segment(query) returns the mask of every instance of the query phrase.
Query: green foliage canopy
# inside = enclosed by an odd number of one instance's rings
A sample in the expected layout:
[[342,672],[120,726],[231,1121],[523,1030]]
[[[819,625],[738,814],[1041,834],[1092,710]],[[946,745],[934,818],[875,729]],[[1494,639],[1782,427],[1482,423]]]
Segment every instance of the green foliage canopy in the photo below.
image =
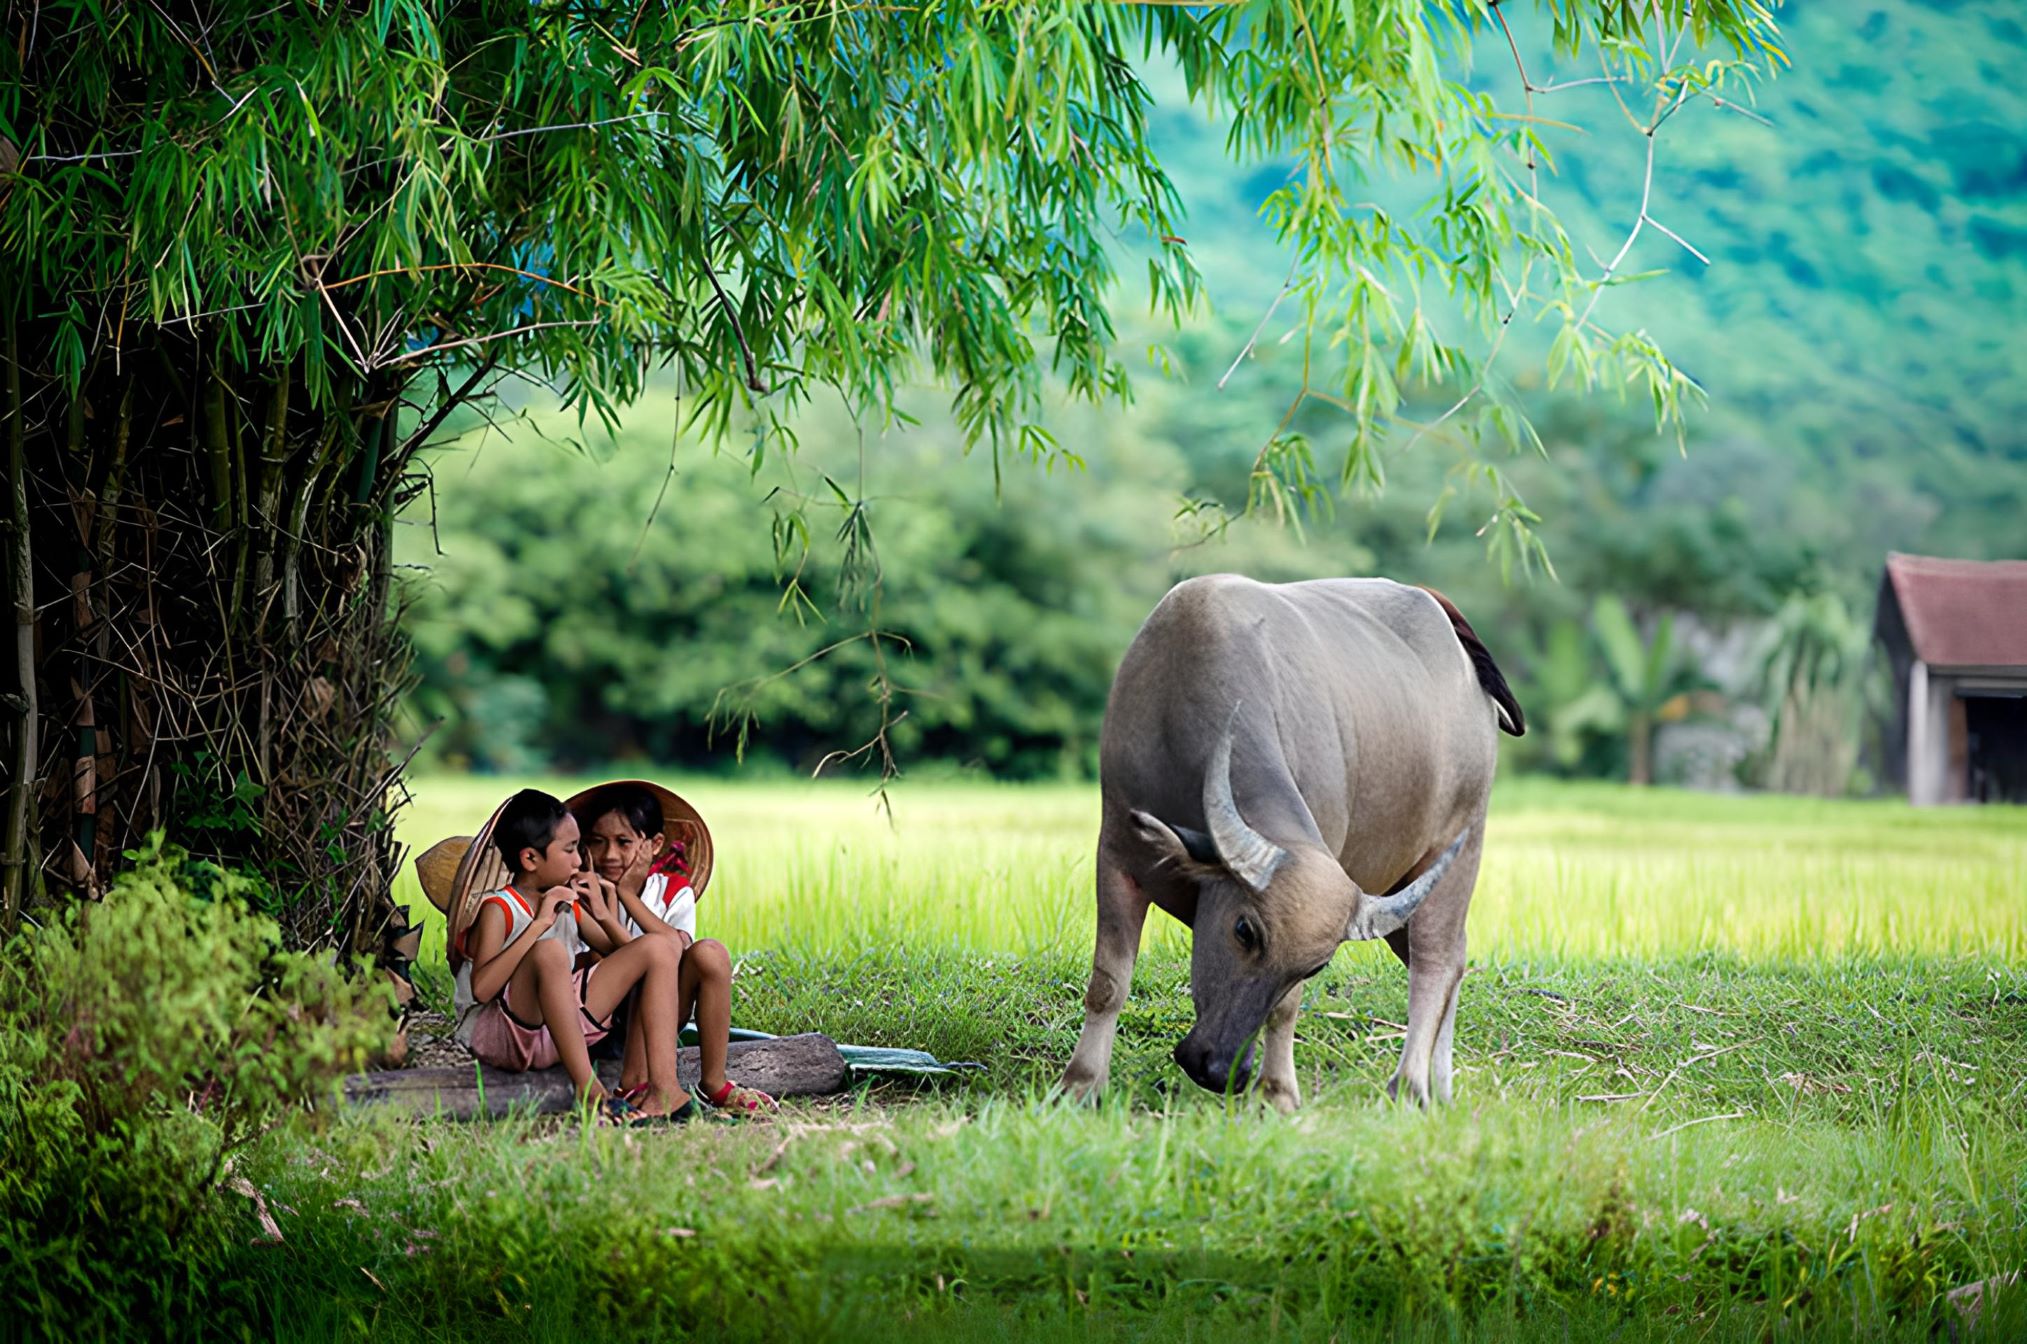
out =
[[[1614,336],[1588,321],[1598,291],[1624,277],[1587,274],[1530,182],[1547,152],[1536,121],[1469,87],[1458,67],[1503,17],[1466,3],[1321,6],[1278,0],[1227,6],[777,4],[568,5],[378,0],[360,7],[227,5],[202,13],[63,0],[37,6],[19,47],[0,52],[0,266],[55,324],[53,366],[72,386],[137,323],[212,326],[238,359],[301,365],[319,405],[344,378],[377,374],[439,406],[454,399],[447,369],[482,360],[558,382],[581,406],[610,415],[658,361],[676,365],[695,412],[720,425],[741,404],[790,407],[820,384],[888,413],[896,380],[918,355],[950,386],[966,436],[1049,450],[1033,418],[1045,366],[1085,397],[1125,392],[1108,309],[1116,231],[1141,241],[1155,308],[1180,313],[1197,289],[1171,181],[1147,142],[1148,97],[1134,62],[1157,54],[1180,67],[1191,99],[1230,112],[1230,150],[1243,160],[1293,159],[1297,170],[1265,201],[1317,348],[1342,350],[1342,372],[1305,379],[1302,395],[1339,402],[1353,419],[1346,472],[1360,472],[1412,379],[1483,383],[1484,342],[1523,306],[1559,317],[1555,365],[1588,382],[1602,370],[1651,387],[1660,414],[1673,415],[1686,384],[1640,335]],[[1772,61],[1772,18],[1755,0],[1714,0],[1664,14],[1630,0],[1544,0],[1555,47],[1570,54],[1594,48],[1663,115]],[[1394,171],[1425,172],[1431,193],[1419,220],[1357,199],[1361,181]],[[1488,394],[1484,422],[1518,440],[1527,434],[1511,401]],[[1423,286],[1450,294],[1471,322],[1443,331]],[[1304,486],[1303,443],[1262,455]],[[1688,60],[1715,41],[1731,59]]]

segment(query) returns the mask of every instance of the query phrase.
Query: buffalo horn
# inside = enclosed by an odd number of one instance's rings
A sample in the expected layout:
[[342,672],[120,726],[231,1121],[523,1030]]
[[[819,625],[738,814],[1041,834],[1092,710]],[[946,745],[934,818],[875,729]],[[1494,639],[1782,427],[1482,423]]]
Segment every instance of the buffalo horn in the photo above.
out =
[[1234,800],[1231,782],[1233,731],[1228,723],[1207,765],[1203,785],[1203,802],[1207,825],[1221,863],[1231,874],[1256,894],[1264,890],[1273,874],[1287,856],[1285,851],[1250,827],[1241,816]]
[[1463,846],[1469,834],[1468,830],[1459,835],[1425,872],[1400,891],[1384,897],[1362,894],[1359,906],[1347,931],[1347,940],[1367,940],[1391,934],[1405,925],[1428,894],[1441,879]]

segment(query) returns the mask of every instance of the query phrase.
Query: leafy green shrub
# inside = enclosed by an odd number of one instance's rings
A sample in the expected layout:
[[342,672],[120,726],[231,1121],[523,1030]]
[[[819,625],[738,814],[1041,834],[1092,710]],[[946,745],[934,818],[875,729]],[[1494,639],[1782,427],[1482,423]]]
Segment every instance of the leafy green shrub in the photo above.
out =
[[251,880],[218,870],[193,894],[184,855],[155,839],[106,895],[16,939],[0,960],[0,1309],[26,1329],[66,1334],[137,1320],[187,1302],[195,1288],[214,1303],[233,1294],[207,1272],[230,1238],[256,1226],[237,1197],[222,1194],[233,1153],[385,1043],[393,1027],[386,990],[311,954],[282,952],[276,923],[245,905],[257,892]]

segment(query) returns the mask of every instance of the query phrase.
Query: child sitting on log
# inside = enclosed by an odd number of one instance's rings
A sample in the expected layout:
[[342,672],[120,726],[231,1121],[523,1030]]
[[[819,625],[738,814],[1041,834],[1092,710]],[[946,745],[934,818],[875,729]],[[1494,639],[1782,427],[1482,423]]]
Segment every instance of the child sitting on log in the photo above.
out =
[[[493,825],[491,838],[513,880],[483,897],[452,958],[456,961],[457,1038],[482,1062],[512,1072],[563,1065],[579,1093],[611,1122],[684,1122],[699,1112],[678,1081],[676,1061],[682,950],[672,939],[632,937],[622,922],[619,906],[582,867],[579,823],[558,799],[530,788],[509,799]],[[609,1097],[596,1075],[587,1050],[611,1030],[614,1011],[637,990],[630,1021],[628,1059],[640,1061],[633,1098]],[[586,950],[599,955],[578,966]]]
[[[676,1005],[677,1023],[696,1020],[701,1070],[698,1094],[718,1109],[750,1114],[776,1106],[769,1094],[731,1082],[726,1070],[731,1010],[732,974],[729,953],[717,940],[696,938],[696,899],[684,861],[683,847],[667,839],[663,807],[650,788],[632,781],[603,786],[573,800],[590,871],[619,907],[624,935],[636,941],[661,942],[679,948],[680,965]],[[632,1096],[654,1076],[638,1033],[628,1033],[621,1080],[622,1096]]]

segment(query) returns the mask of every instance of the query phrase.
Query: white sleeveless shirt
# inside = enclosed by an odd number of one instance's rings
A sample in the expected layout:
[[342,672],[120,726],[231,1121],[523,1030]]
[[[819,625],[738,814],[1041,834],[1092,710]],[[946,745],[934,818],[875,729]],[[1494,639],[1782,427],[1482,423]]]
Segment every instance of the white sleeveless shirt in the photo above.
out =
[[[687,877],[678,876],[672,879],[669,875],[657,873],[647,877],[640,894],[641,902],[662,922],[696,940],[696,897]],[[622,909],[625,925],[632,934],[640,936],[642,931],[638,923]]]
[[[497,905],[505,917],[507,926],[501,947],[511,944],[534,920],[534,906],[514,887],[510,885],[482,897],[465,936],[470,936],[478,921],[478,915],[490,904]],[[454,1003],[456,1018],[454,1038],[469,1046],[478,1011],[484,1005],[476,1000],[472,988],[474,964],[469,956],[463,956],[456,974]],[[559,916],[537,940],[554,939],[564,943],[573,961],[586,950],[576,920],[577,906],[573,903],[570,917]]]

